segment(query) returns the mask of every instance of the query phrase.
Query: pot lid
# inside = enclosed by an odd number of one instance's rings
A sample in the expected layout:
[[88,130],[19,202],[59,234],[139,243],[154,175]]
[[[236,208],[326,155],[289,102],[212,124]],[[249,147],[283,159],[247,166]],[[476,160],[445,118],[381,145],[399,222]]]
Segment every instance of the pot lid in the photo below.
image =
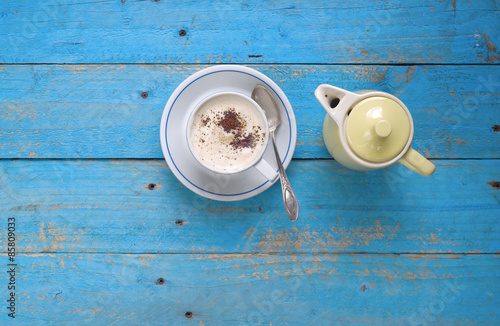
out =
[[410,120],[404,108],[394,100],[384,97],[377,96],[367,98],[356,104],[348,115],[346,127],[346,134],[348,142],[353,151],[360,157],[365,160],[377,163],[388,161],[399,155],[406,145],[410,136]]

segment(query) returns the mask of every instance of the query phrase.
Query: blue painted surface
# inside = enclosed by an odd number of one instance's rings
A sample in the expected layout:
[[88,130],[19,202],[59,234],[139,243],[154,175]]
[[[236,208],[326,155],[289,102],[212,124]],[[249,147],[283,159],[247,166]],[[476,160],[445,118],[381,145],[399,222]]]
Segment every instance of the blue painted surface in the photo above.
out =
[[[347,1],[305,1],[271,2],[265,1],[245,2],[201,0],[196,2],[142,1],[133,0],[74,2],[70,0],[50,0],[40,3],[26,0],[2,4],[0,32],[1,61],[9,63],[251,63],[456,63],[499,63],[500,56],[490,44],[500,44],[500,15],[497,0],[453,1],[431,1],[423,3],[417,0],[399,0],[368,2],[359,0]],[[182,29],[186,32],[185,37],[178,34]]]
[[[304,255],[208,255],[191,254],[167,255],[77,254],[24,254],[19,256],[19,261],[37,272],[21,274],[18,281],[24,285],[19,295],[20,317],[13,325],[45,325],[49,323],[67,325],[228,325],[403,325],[469,324],[494,325],[499,323],[497,314],[500,270],[499,258],[492,255],[336,255],[332,254]],[[185,318],[186,312],[192,312],[192,319]],[[7,319],[2,314],[1,320],[4,325]]]
[[[16,320],[7,316],[8,273],[0,277],[0,325],[496,325],[500,324],[500,230],[497,223],[500,215],[500,66],[500,14],[498,1],[415,1],[253,2],[205,1],[177,3],[166,1],[105,1],[77,3],[59,0],[36,3],[28,0],[0,4],[0,239],[0,266],[8,270],[8,218],[16,217]],[[163,160],[158,137],[161,114],[169,95],[188,76],[212,63],[247,64],[270,77],[283,89],[295,111],[298,131],[297,147],[288,172],[302,208],[298,223],[290,223],[284,212],[278,183],[254,198],[234,203],[214,202],[191,193],[175,178]],[[352,172],[332,160],[324,147],[321,128],[324,112],[313,96],[314,89],[324,82],[351,90],[376,89],[395,94],[410,108],[415,124],[414,146],[437,165],[436,173],[427,179],[399,165],[368,173]]]
[[[33,65],[2,65],[0,69],[0,99],[0,135],[7,138],[0,143],[0,158],[163,158],[158,137],[161,115],[170,95],[183,80],[206,66],[186,65]],[[397,95],[411,111],[415,126],[413,147],[429,158],[499,158],[500,136],[491,129],[500,119],[498,104],[500,100],[500,66],[454,66],[292,65],[257,65],[252,67],[274,80],[284,92],[293,107],[297,122],[297,143],[294,158],[330,158],[323,143],[322,128],[325,111],[312,95],[317,86],[323,83],[330,83],[349,90],[376,89]],[[143,92],[149,93],[147,98],[140,97]]]
[[[276,184],[258,196],[235,203],[224,203],[208,200],[193,193],[180,183],[162,160],[71,160],[67,161],[37,160],[3,161],[0,165],[1,186],[4,191],[0,206],[1,216],[13,214],[19,217],[19,226],[22,231],[18,246],[22,252],[155,253],[253,253],[280,254],[333,252],[424,253],[448,252],[469,253],[486,252],[495,253],[500,251],[500,231],[498,223],[493,223],[500,214],[497,191],[487,183],[498,178],[498,162],[494,160],[433,160],[438,167],[432,178],[421,177],[399,164],[388,169],[365,173],[351,171],[330,160],[294,160],[288,170],[289,178],[300,194],[301,214],[298,223],[289,223],[282,207],[280,185]],[[147,187],[151,183],[156,185],[152,191]],[[0,230],[0,236],[6,236],[5,230]]]

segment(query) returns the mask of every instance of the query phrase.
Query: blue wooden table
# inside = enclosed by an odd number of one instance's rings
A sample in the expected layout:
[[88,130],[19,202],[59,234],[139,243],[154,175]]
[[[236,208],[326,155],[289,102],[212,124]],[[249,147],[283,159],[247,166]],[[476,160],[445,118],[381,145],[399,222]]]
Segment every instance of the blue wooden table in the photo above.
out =
[[[500,325],[500,3],[494,0],[444,1],[212,1],[175,2],[164,0],[39,1],[21,0],[0,3],[0,167],[1,325]],[[159,138],[160,119],[168,97],[185,78],[207,66],[230,63],[249,66],[271,77],[288,96],[297,118],[297,146],[288,173],[301,205],[299,220],[291,224],[284,212],[278,183],[252,199],[229,203],[208,200],[189,191],[176,179],[163,159]],[[346,169],[333,160],[323,144],[322,123],[325,113],[312,93],[323,82],[351,90],[374,89],[396,94],[410,109],[416,126],[413,146],[438,166],[434,176],[425,178],[399,165],[366,174]]]

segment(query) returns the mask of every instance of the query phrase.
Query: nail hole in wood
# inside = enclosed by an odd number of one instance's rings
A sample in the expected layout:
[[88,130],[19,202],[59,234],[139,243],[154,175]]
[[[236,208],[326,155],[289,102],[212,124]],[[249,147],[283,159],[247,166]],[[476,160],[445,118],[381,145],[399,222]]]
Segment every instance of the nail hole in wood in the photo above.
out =
[[146,99],[148,97],[148,93],[146,92],[142,92],[141,95],[142,98]]
[[179,31],[179,36],[181,37],[186,36],[187,32],[183,29]]
[[158,278],[156,282],[156,284],[161,285],[163,285],[165,282],[163,278]]
[[330,105],[331,108],[334,108],[339,104],[340,100],[341,99],[335,98],[331,100]]
[[499,190],[500,188],[500,181],[491,181],[486,184],[490,185],[493,189]]
[[185,315],[186,318],[191,319],[193,316],[192,312],[186,312]]
[[500,125],[494,125],[492,128],[494,133],[496,133],[500,132]]
[[361,289],[363,292],[366,291],[366,286],[363,284],[361,287]]
[[180,220],[176,220],[178,221],[175,221],[175,224],[179,226],[180,226],[184,225],[184,221]]
[[152,183],[150,184],[146,187],[150,190],[154,190],[156,186],[156,184]]

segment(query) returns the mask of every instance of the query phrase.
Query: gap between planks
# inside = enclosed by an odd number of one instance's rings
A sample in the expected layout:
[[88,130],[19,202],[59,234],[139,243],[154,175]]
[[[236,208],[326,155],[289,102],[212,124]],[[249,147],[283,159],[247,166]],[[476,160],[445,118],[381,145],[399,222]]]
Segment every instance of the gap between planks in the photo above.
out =
[[[76,158],[75,157],[71,158],[49,158],[46,157],[42,158],[0,158],[0,161],[91,161],[122,160],[151,161],[164,161],[164,157],[140,157],[118,158],[111,157],[107,158],[90,158],[86,157]],[[500,160],[500,158],[480,158],[469,157],[465,158],[427,158],[428,160],[433,161],[466,161],[471,160],[490,161]],[[330,157],[308,158],[303,157],[295,158],[295,157],[291,160],[298,161],[334,161],[334,159]]]
[[205,66],[228,65],[260,66],[362,66],[366,65],[373,66],[500,66],[500,62],[494,63],[447,63],[423,62],[393,63],[367,62],[351,63],[353,62],[345,63],[288,63],[272,63],[274,62],[266,63],[259,62],[253,63],[244,62],[238,63],[199,63],[195,62],[191,63],[184,62],[180,63],[139,63],[133,62],[111,63],[59,63],[55,62],[39,63],[22,63],[0,62],[0,66],[40,66],[44,65],[65,66],[118,66],[123,65],[134,66]]
[[[96,255],[166,255],[170,256],[175,255],[204,255],[233,256],[250,256],[273,257],[302,256],[329,256],[333,255],[338,256],[458,256],[471,256],[492,255],[500,258],[500,252],[424,252],[426,253],[418,252],[384,253],[370,252],[334,252],[294,253],[226,253],[212,252],[208,253],[204,252],[168,253],[138,252],[124,252],[120,253],[106,252],[77,252],[63,251],[53,252],[46,251],[42,252],[16,252],[16,255]],[[8,253],[3,251],[0,255],[5,255]]]

